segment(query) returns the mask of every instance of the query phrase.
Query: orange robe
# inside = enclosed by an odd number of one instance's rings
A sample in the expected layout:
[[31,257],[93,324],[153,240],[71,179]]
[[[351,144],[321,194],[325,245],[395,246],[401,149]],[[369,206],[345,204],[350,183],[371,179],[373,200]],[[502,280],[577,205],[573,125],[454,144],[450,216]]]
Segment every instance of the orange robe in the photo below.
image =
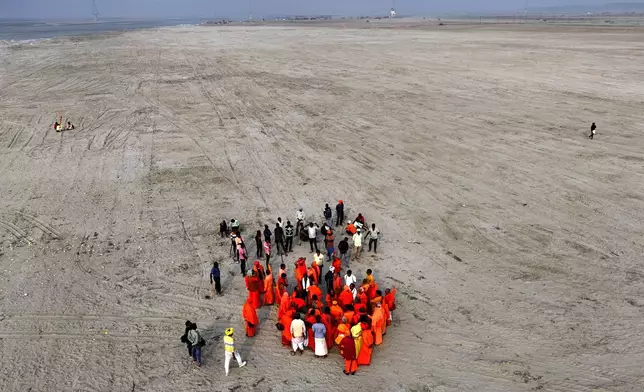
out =
[[281,341],[283,345],[290,347],[291,345],[292,336],[290,330],[291,324],[293,320],[294,311],[290,310],[284,314],[280,320],[280,322],[284,328],[282,331],[282,336]]
[[251,337],[255,336],[256,331],[259,323],[259,320],[255,309],[248,300],[244,305],[242,309],[242,315],[246,323],[246,336]]
[[257,261],[255,261],[253,266],[253,270],[258,278],[262,283],[259,287],[259,291],[260,293],[264,293],[264,287],[263,282],[265,278],[266,274],[265,275],[264,267]]
[[348,337],[346,336],[351,337],[350,328],[349,324],[344,323],[340,323],[337,328],[336,333],[337,335],[335,339],[336,344],[340,344],[343,338]]
[[280,301],[280,305],[277,314],[278,320],[281,320],[284,315],[290,310],[291,304],[291,300],[289,295],[285,292],[282,296]]
[[264,280],[264,305],[273,305],[275,301],[273,287],[273,278],[271,274],[267,274],[265,279]]
[[296,282],[298,288],[302,288],[302,279],[307,272],[307,268],[305,263],[305,259],[300,258],[296,263],[294,274]]
[[349,334],[338,343],[343,357],[345,361],[345,374],[354,373],[358,369],[356,348],[354,338]]
[[353,295],[351,291],[347,288],[340,294],[338,303],[339,302],[342,306],[342,307],[346,307],[347,305],[351,305],[353,302]]
[[386,323],[384,311],[382,307],[376,307],[372,316],[372,327],[374,334],[374,339],[375,345],[381,345],[383,340],[382,337],[383,333],[383,329]]
[[330,350],[333,346],[333,329],[332,324],[331,315],[327,314],[322,314],[321,319],[326,328],[326,333],[325,337],[327,345],[327,349],[329,349]]
[[314,315],[310,315],[305,318],[305,322],[306,322],[311,325],[307,328],[308,344],[308,348],[314,351],[315,349],[315,343],[314,334],[312,330],[311,326],[316,323],[316,319]]
[[277,298],[281,298],[283,293],[286,292],[286,286],[288,285],[287,280],[281,277],[279,277],[277,283],[276,293],[279,293]]
[[336,322],[340,322],[342,319],[344,313],[342,309],[339,305],[332,305],[330,308],[332,317],[333,317]]
[[342,264],[341,259],[336,257],[332,263],[333,268],[334,266],[334,271],[338,273],[341,271]]
[[248,275],[245,279],[247,288],[249,292],[248,298],[255,309],[261,307],[261,301],[259,289],[263,285],[257,276],[248,277]]
[[372,351],[373,349],[374,339],[372,331],[365,325],[363,325],[362,338],[363,339],[362,346],[360,352],[358,356],[358,365],[370,365]]
[[308,293],[308,298],[310,303],[312,300],[313,295],[316,295],[319,302],[320,301],[322,300],[322,292],[319,287],[320,286],[315,285],[311,285],[309,288]]

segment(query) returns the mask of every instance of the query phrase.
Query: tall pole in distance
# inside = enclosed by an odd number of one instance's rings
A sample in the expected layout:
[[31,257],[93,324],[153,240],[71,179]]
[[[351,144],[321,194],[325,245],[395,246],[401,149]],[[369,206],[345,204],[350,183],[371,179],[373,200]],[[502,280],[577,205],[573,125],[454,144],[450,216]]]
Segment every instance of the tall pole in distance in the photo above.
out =
[[248,21],[251,22],[252,22],[253,18],[252,13],[252,0],[249,0],[249,12]]

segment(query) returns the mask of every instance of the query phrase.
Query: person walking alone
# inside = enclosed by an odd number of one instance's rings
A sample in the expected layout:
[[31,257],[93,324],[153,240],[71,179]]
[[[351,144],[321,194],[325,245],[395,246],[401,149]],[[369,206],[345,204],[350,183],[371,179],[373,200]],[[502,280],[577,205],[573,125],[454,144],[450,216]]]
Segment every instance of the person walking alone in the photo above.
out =
[[349,249],[349,245],[348,242],[349,238],[345,237],[342,241],[340,241],[338,245],[338,249],[340,253],[340,258],[343,262],[347,263],[348,262],[347,258],[347,254]]
[[244,274],[245,276],[246,271],[246,267],[247,253],[246,247],[244,243],[241,243],[240,247],[238,251],[238,255],[240,264],[240,269],[243,277]]
[[192,357],[194,362],[197,367],[201,367],[201,349],[205,344],[205,340],[201,336],[199,332],[195,323],[192,323],[189,330],[187,335],[187,339],[190,343],[192,347]]
[[286,252],[292,252],[293,242],[294,232],[294,228],[289,220],[288,220],[285,228],[284,231],[286,242],[285,244]]
[[591,132],[589,136],[589,139],[592,140],[594,139],[594,135],[596,134],[596,125],[594,121],[591,126]]
[[213,298],[214,296],[215,290],[217,294],[221,294],[220,273],[219,265],[218,262],[214,262],[212,268],[210,272],[210,293],[209,298]]
[[234,330],[233,328],[229,328],[225,330],[224,342],[225,348],[225,373],[227,377],[229,374],[229,370],[230,362],[234,355],[236,359],[240,368],[246,366],[247,362],[242,360],[240,354],[235,348],[234,337],[233,339]]

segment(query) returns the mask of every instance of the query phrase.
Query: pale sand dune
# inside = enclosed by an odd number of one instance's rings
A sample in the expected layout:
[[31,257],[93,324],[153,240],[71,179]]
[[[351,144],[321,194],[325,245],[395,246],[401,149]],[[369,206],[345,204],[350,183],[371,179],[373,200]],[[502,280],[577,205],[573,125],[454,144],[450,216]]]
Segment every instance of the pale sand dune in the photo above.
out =
[[[170,28],[1,48],[0,57],[0,390],[5,391],[189,391],[248,390],[507,391],[641,391],[644,355],[644,273],[642,265],[644,223],[644,44],[639,30],[495,27],[434,30],[261,27]],[[382,286],[399,285],[396,323],[373,355],[373,364],[346,378],[336,348],[326,360],[288,355],[274,326],[275,309],[262,309],[259,335],[251,340],[238,336],[248,366],[224,378],[222,334],[228,325],[243,331],[240,319],[245,290],[237,265],[230,264],[227,241],[218,239],[218,221],[235,216],[253,230],[280,217],[293,219],[298,206],[321,216],[324,203],[345,199],[350,218],[361,212],[382,229],[381,253],[351,266],[360,279],[371,266]],[[186,317],[197,322],[207,339],[202,370],[192,369],[180,338]],[[209,263],[221,261],[225,296],[205,301]],[[78,126],[73,132],[55,133],[50,127],[59,112]],[[291,272],[295,256],[311,256],[305,244],[287,260]],[[595,142],[586,138],[592,120],[599,125]]]

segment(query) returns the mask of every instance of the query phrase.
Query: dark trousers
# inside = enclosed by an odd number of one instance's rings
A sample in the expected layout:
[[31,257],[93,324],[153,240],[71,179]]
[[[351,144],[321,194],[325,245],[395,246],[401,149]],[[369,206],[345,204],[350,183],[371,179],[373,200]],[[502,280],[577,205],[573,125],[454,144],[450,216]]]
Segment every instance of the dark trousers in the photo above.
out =
[[243,259],[241,261],[240,259],[240,264],[242,276],[246,274],[246,261],[247,260]]
[[187,348],[189,356],[192,356],[192,345],[189,343],[187,343]]
[[268,268],[270,260],[270,256],[271,258],[270,254],[266,254],[266,268]]
[[309,238],[310,248],[311,248],[311,252],[314,252],[314,249],[317,253],[318,248],[317,244],[317,240],[315,239]]
[[215,285],[215,291],[219,294],[221,294],[221,285],[220,278],[213,278]]
[[263,247],[261,242],[257,242],[256,240],[257,251],[256,252],[256,257],[258,258],[262,256],[262,247]]
[[377,254],[377,245],[378,239],[370,239],[369,242],[369,251],[371,251],[372,245],[373,244],[375,254],[376,252]]
[[201,365],[201,347],[198,346],[198,345],[192,347],[192,356],[194,361],[199,365]]
[[343,225],[344,221],[344,214],[343,212],[339,212],[337,215],[336,224],[336,226],[340,226]]
[[288,252],[292,252],[293,242],[293,237],[286,237],[286,251]]
[[285,253],[289,250],[285,247],[284,241],[281,237],[280,239],[276,239],[276,248],[278,252],[278,255],[281,251],[281,253]]

